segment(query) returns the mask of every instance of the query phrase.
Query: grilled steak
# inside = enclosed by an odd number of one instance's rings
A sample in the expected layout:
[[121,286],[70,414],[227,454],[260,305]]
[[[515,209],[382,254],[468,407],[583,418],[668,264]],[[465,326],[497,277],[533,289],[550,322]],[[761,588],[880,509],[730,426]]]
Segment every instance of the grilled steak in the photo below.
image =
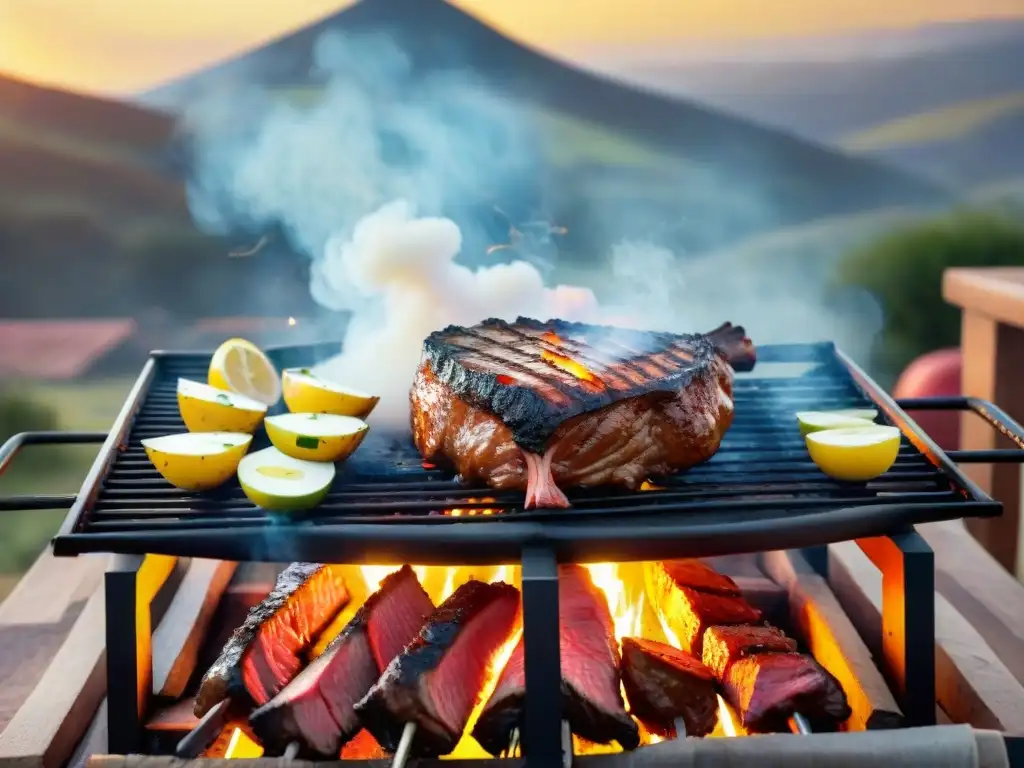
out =
[[369,597],[349,623],[318,657],[276,696],[250,716],[250,724],[268,754],[281,754],[290,742],[298,743],[303,754],[334,759],[338,757],[340,748],[362,728],[353,707],[369,690],[389,663],[415,636],[434,607],[410,566],[406,565],[384,579],[379,589]]
[[749,730],[773,730],[784,726],[789,717],[798,712],[813,722],[834,724],[848,719],[851,712],[840,683],[810,656],[795,653],[797,644],[778,629],[758,623],[760,614],[743,599],[737,586],[731,579],[694,560],[676,560],[644,564],[647,595],[663,623],[694,656],[701,656],[705,666],[722,686],[727,700],[738,712],[743,726]]
[[519,619],[519,591],[506,583],[488,584],[471,579],[461,586],[431,614],[415,639],[393,660],[367,694],[356,706],[358,716],[380,745],[392,752],[396,749],[406,723],[416,723],[417,729],[410,752],[417,756],[435,756],[449,753],[455,748],[486,681],[486,674],[493,657],[508,640]]
[[[575,564],[560,567],[559,582],[560,661],[562,676],[563,712],[574,734],[598,744],[616,741],[626,749],[635,749],[639,743],[639,733],[636,725],[626,712],[620,693],[619,656],[612,620],[605,597],[593,584],[586,569]],[[473,731],[474,738],[490,753],[496,755],[507,747],[513,729],[520,726],[525,702],[524,646],[521,640],[502,672],[494,691],[484,708]]]
[[699,590],[678,582],[674,577],[677,572],[671,561],[645,563],[644,570],[648,596],[663,622],[676,637],[682,649],[698,658],[702,656],[704,632],[711,626],[722,625],[754,624],[760,620],[760,613],[737,594],[724,594]]
[[747,370],[753,366],[754,351],[742,328],[725,325],[708,335],[682,335],[635,331],[550,320],[545,323],[521,317],[513,325],[493,318],[470,328],[451,326],[428,336],[411,392],[412,429],[415,443],[427,462],[452,465],[465,481],[482,481],[497,489],[525,489],[527,507],[566,507],[570,503],[559,488],[574,486],[619,485],[634,488],[649,476],[681,470],[707,460],[715,453],[733,418],[733,368]]
[[681,718],[685,724],[687,736],[703,736],[712,731],[716,723],[718,706],[714,676],[708,668],[691,656],[666,644],[635,638],[625,638],[622,642],[622,670],[623,682],[632,715],[638,718],[649,732],[668,738],[676,738],[675,718]]
[[812,721],[841,723],[850,717],[851,711],[842,688],[836,679],[808,655],[794,653],[762,653],[738,659],[729,666],[722,681],[725,698],[733,705],[740,717],[742,725],[748,730],[763,731],[784,729],[787,719],[798,712]]
[[795,652],[798,644],[776,627],[761,625],[757,626],[712,626],[705,631],[703,641],[703,662],[719,680],[723,678],[728,668],[733,662],[750,655],[767,652]]
[[741,590],[734,580],[720,573],[700,560],[692,558],[661,561],[661,566],[672,581],[677,584],[702,592],[737,597],[741,597]]
[[349,600],[340,570],[331,566],[313,563],[294,563],[280,574],[274,588],[263,601],[251,609],[242,625],[236,629],[202,680],[194,708],[195,716],[201,717],[224,698],[238,699],[246,696],[257,706],[263,705],[280,692],[299,672],[303,665],[302,654],[314,644],[319,634]]

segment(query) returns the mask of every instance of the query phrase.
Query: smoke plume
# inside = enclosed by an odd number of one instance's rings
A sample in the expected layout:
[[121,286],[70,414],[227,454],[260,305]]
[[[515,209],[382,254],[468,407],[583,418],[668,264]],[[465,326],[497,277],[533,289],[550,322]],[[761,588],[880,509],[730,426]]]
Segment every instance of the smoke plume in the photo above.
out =
[[[523,197],[524,180],[542,188],[546,177],[536,125],[524,107],[495,99],[468,72],[426,76],[413,71],[405,55],[386,37],[352,39],[334,33],[319,40],[312,76],[320,86],[272,93],[263,88],[233,88],[227,105],[221,92],[196,101],[185,117],[194,145],[189,200],[196,221],[210,231],[279,227],[294,248],[311,257],[311,295],[326,308],[352,311],[341,354],[321,367],[324,376],[383,396],[373,419],[379,424],[407,427],[408,391],[426,334],[450,324],[471,324],[492,316],[511,320],[518,315],[613,323],[660,330],[703,331],[728,320],[745,325],[757,344],[834,338],[861,355],[880,325],[876,307],[857,296],[841,309],[822,298],[828,266],[809,269],[803,262],[758,259],[742,253],[684,256],[656,243],[617,242],[616,226],[643,211],[643,199],[624,204],[600,222],[609,239],[604,253],[594,253],[594,268],[577,271],[573,286],[548,286],[537,267],[521,259],[502,264],[465,244],[483,242],[491,235],[456,225],[452,212]],[[773,201],[760,199],[758,215],[771,219]],[[722,188],[723,201],[737,196]],[[748,192],[761,186],[752,177]]]

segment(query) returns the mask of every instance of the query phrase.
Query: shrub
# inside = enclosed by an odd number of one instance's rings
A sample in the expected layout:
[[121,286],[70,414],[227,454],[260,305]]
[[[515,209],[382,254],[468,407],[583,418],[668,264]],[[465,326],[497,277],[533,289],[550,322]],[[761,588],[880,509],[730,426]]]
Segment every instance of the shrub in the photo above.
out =
[[[24,392],[13,389],[0,389],[0,445],[11,436],[18,433],[28,431],[54,430],[60,428],[57,414],[53,408],[33,398]],[[39,463],[42,453],[51,454],[46,457],[48,462],[52,462],[54,457],[50,452],[39,449],[31,449],[26,451],[15,460],[16,465]]]
[[871,363],[872,369],[884,379],[898,374],[911,360],[928,351],[958,344],[960,336],[960,310],[942,299],[942,278],[945,270],[954,267],[1024,266],[1024,225],[1000,212],[958,211],[940,217],[896,228],[866,247],[854,250],[841,259],[835,278],[836,289],[860,288],[868,292],[879,302],[884,318],[883,329],[875,341]]

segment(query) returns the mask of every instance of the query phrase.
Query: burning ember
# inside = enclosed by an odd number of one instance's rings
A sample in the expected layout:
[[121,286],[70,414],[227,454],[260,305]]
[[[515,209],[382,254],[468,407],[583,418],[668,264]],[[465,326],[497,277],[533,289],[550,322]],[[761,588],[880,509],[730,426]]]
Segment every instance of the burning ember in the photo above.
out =
[[[411,754],[443,753],[446,759],[470,759],[515,753],[519,729],[508,734],[508,750],[495,722],[512,722],[525,703],[522,634],[518,614],[487,612],[499,604],[487,596],[482,608],[466,602],[470,593],[518,600],[519,570],[518,566],[450,567],[370,564],[361,566],[322,566],[306,578],[343,580],[348,601],[308,649],[309,664],[290,681],[283,681],[249,720],[252,732],[232,722],[224,729],[217,752],[236,758],[285,754],[368,759],[396,750],[395,733],[413,731],[408,743],[424,738]],[[779,630],[752,621],[750,626],[714,626],[707,634],[703,658],[694,644],[693,621],[718,601],[742,600],[734,582],[695,560],[660,563],[602,563],[562,567],[559,585],[564,685],[604,719],[617,743],[597,744],[572,732],[573,752],[578,755],[609,753],[653,743],[678,735],[732,737],[747,733],[734,706],[744,706],[747,718],[762,704],[751,700],[753,687],[736,695],[717,655],[733,653],[738,663],[763,657],[736,644],[746,630],[792,644]],[[442,749],[432,728],[450,725],[410,720],[394,722],[387,686],[406,685],[411,669],[424,676],[411,695],[431,696],[430,688],[463,685],[466,706]],[[312,720],[306,693],[314,694],[313,702],[341,701],[337,692],[352,688],[349,724],[339,727],[337,717]],[[427,614],[426,626],[412,642],[406,641],[398,611],[416,594],[425,604],[412,618]],[[688,699],[665,720],[659,712],[681,689],[657,688],[672,676],[696,675],[693,686],[682,685]],[[368,677],[353,667],[394,633],[392,649],[376,660]],[[409,660],[422,643],[440,643],[420,660]],[[450,653],[460,663],[442,668],[436,658]],[[465,668],[466,651],[479,648],[483,654]],[[325,726],[342,734],[340,739],[316,735]],[[448,636],[468,633],[460,651]],[[402,705],[405,717],[416,718],[416,706]],[[362,701],[364,686],[369,686],[382,670],[386,670]],[[272,730],[278,722],[290,729],[283,736]],[[610,644],[613,652],[608,669],[602,665]],[[463,672],[475,663],[479,671],[464,679]],[[800,658],[800,654],[777,652],[769,656]],[[289,707],[287,719],[276,714],[281,707]],[[689,608],[679,601],[690,596]],[[616,705],[622,714],[608,713]],[[703,607],[693,594],[708,602]],[[670,588],[683,595],[667,595]]]
[[[499,513],[501,509],[488,507],[486,508],[468,507],[466,508],[450,508],[445,510],[446,515],[455,517],[466,516],[476,516],[480,515],[487,516]],[[466,500],[469,504],[492,504],[496,503],[496,499],[490,497],[476,498],[471,497]]]
[[[582,381],[592,384],[599,387],[603,387],[603,382],[583,364],[566,355],[547,348],[541,348],[540,353],[544,361]],[[565,341],[556,334],[550,331],[542,334],[540,338],[549,345],[560,348],[565,348]]]

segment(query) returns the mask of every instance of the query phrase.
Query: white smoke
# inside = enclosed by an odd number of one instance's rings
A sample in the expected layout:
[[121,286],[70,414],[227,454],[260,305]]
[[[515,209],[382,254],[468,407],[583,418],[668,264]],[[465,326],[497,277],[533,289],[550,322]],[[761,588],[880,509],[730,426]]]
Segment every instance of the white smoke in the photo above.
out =
[[[670,331],[707,331],[727,320],[745,326],[756,344],[834,339],[857,357],[864,356],[881,322],[877,304],[862,296],[841,308],[823,295],[836,252],[854,240],[838,228],[787,234],[744,253],[743,249],[683,258],[662,245],[622,241],[609,253],[593,253],[593,263],[612,267],[582,269],[572,281],[589,287],[548,287],[535,265],[520,261],[502,265],[483,257],[480,232],[462,232],[448,214],[488,200],[499,203],[530,196],[524,189],[544,189],[547,182],[534,120],[523,106],[485,97],[473,76],[462,72],[421,78],[391,39],[326,36],[318,42],[313,73],[324,85],[292,93],[290,102],[259,88],[234,90],[229,105],[220,91],[196,103],[186,117],[194,152],[188,199],[194,218],[208,230],[280,226],[292,246],[311,257],[311,295],[325,308],[353,311],[341,355],[322,366],[324,376],[382,396],[372,420],[388,426],[407,427],[408,392],[426,335],[450,324],[470,325],[489,317],[553,317]],[[689,167],[677,181],[702,193],[693,197],[722,203],[693,225],[715,232],[727,230],[738,211],[768,228],[781,211],[758,184],[768,172],[749,164],[742,189]],[[650,205],[641,197],[613,199],[595,219],[606,243],[619,241],[627,223],[650,220]]]
[[446,218],[415,218],[413,206],[405,201],[395,201],[359,220],[350,239],[342,236],[330,240],[313,274],[313,294],[332,304],[355,300],[367,308],[354,316],[347,329],[341,355],[320,365],[319,372],[326,378],[377,394],[382,400],[372,417],[375,422],[394,428],[408,425],[408,395],[425,336],[450,324],[471,325],[489,316],[512,320],[519,314],[535,317],[554,317],[593,322],[599,317],[596,299],[589,289],[566,286],[547,288],[536,267],[521,261],[475,269],[454,262],[463,241],[458,225]]

